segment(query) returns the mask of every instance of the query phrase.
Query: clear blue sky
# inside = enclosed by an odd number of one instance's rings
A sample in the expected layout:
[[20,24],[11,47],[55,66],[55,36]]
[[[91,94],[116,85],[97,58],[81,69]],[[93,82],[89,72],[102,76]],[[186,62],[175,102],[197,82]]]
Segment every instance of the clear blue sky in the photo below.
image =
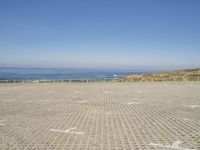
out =
[[87,68],[142,69],[151,69],[159,68],[163,69],[196,67],[200,67],[200,0],[0,0],[0,67],[56,67],[79,68]]

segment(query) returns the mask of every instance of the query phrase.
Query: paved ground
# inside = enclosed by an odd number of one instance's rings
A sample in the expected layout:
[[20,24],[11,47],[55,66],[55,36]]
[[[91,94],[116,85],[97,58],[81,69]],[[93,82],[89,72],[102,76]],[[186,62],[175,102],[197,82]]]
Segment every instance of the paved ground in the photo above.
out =
[[54,150],[52,149],[74,150],[78,149],[87,150],[112,150],[116,149],[121,150],[196,150],[200,149],[200,83],[195,83],[189,82],[187,83],[123,83],[81,84],[41,84],[37,83],[29,84],[0,84],[0,149],[5,150],[9,149],[13,150],[32,149],[45,149]]

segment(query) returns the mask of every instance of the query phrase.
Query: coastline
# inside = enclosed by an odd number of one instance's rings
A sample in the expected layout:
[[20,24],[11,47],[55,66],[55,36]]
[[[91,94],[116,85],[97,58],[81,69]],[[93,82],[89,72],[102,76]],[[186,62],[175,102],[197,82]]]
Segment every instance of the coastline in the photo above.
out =
[[[102,82],[164,82],[191,81],[195,81],[200,82],[200,68],[195,68],[197,69],[191,69],[174,71],[160,72],[156,73],[156,72],[149,73],[145,72],[142,72],[130,73],[130,75],[125,75],[128,73],[124,72],[94,72],[90,74],[87,73],[89,72],[65,72],[65,74],[57,72],[55,74],[54,70],[50,69],[51,73],[50,72],[46,73],[44,72],[40,74],[36,74],[32,72],[23,72],[19,73],[11,78],[0,78],[0,83],[88,83],[93,82],[91,83]],[[60,78],[60,74],[63,77],[65,78]],[[64,71],[70,71],[68,70],[61,70]],[[42,77],[41,79],[41,75],[43,75]],[[51,78],[47,77],[51,76]],[[1,73],[4,74],[4,72]],[[33,77],[35,78],[30,78]]]

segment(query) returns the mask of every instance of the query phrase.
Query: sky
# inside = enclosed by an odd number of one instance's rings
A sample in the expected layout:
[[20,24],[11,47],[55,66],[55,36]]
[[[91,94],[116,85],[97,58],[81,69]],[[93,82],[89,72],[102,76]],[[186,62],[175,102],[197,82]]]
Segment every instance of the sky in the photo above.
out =
[[191,68],[200,67],[200,0],[0,0],[0,67],[47,67],[70,68],[133,69],[170,69]]

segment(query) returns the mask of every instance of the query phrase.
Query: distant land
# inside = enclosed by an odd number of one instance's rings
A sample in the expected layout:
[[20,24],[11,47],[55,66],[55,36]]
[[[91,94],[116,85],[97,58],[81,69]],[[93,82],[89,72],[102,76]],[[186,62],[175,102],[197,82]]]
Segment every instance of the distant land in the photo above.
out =
[[163,81],[200,81],[200,68],[195,68],[197,69],[189,69],[173,71],[163,72],[156,73],[144,74],[138,75],[134,74],[130,75],[124,77],[123,80],[127,82],[132,82],[141,81],[146,82]]

